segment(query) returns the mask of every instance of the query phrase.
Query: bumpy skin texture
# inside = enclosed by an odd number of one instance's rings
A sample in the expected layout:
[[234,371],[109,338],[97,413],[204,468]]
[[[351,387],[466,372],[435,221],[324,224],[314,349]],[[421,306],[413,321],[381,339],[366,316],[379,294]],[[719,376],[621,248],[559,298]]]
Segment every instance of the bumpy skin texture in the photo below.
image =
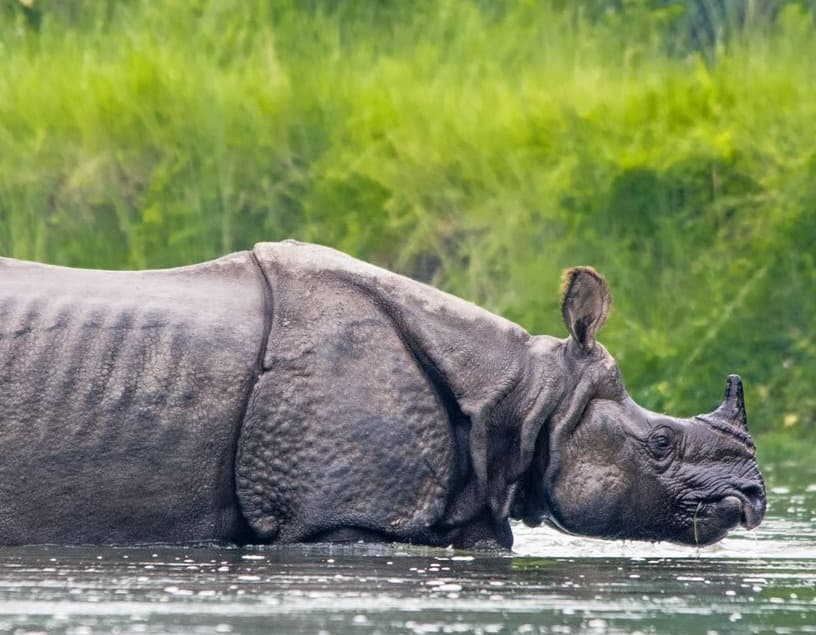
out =
[[521,328],[457,298],[324,247],[288,241],[258,244],[253,250],[188,268],[142,272],[91,272],[0,259],[0,543],[104,543],[201,541],[278,542],[368,539],[468,547],[513,545],[509,517],[589,535],[704,544],[718,540],[737,525],[757,526],[765,511],[765,493],[746,423],[741,381],[732,375],[724,402],[715,412],[688,420],[643,410],[626,393],[616,363],[595,337],[611,305],[605,280],[591,268],[573,268],[566,273],[561,309],[570,337],[531,336]]
[[246,401],[258,375],[266,309],[265,283],[251,255],[243,252],[198,266],[161,271],[103,272],[68,269],[0,259],[0,543],[87,543],[184,542],[217,539],[241,542],[251,536],[234,495],[234,449]]
[[[485,496],[474,491],[475,470],[486,484],[488,468],[502,479],[504,452],[490,451],[484,439],[494,434],[501,403],[518,384],[530,335],[518,327],[453,296],[322,247],[288,242],[258,245],[254,251],[271,287],[273,318],[264,361],[264,374],[253,391],[240,441],[237,463],[238,494],[248,521],[263,540],[296,541],[331,537],[336,530],[349,528],[391,539],[448,545],[468,533],[467,542],[495,539],[492,516],[487,513],[485,530],[478,527],[480,514],[486,513]],[[498,530],[506,544],[510,534],[505,517]],[[458,510],[462,518],[452,522]]]

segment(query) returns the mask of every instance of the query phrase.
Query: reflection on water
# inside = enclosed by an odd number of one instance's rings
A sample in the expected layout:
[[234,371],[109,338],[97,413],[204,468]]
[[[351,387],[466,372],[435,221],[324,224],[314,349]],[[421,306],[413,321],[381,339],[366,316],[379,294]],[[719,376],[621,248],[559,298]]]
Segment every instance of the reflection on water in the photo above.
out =
[[0,549],[0,632],[89,634],[94,633],[473,633],[711,633],[816,633],[816,469],[779,466],[769,471],[769,509],[767,521],[755,532],[739,532],[718,545],[703,549],[637,543],[605,542],[574,538],[551,531],[517,528],[517,555],[478,554],[397,546],[365,545],[322,545],[243,549],[216,547],[88,548],[45,547]]

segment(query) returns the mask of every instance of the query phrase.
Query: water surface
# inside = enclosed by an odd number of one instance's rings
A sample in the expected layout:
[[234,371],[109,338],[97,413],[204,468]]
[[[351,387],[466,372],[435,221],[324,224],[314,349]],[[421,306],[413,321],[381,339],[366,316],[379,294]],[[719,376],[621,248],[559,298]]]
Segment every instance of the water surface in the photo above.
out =
[[570,537],[545,529],[516,528],[516,554],[480,554],[390,545],[317,545],[276,548],[172,547],[125,548],[35,547],[0,549],[0,632],[86,635],[93,633],[575,633],[816,633],[816,467],[791,464],[765,467],[770,487],[768,518],[753,532],[739,531],[716,546],[700,549],[661,544],[598,541]]

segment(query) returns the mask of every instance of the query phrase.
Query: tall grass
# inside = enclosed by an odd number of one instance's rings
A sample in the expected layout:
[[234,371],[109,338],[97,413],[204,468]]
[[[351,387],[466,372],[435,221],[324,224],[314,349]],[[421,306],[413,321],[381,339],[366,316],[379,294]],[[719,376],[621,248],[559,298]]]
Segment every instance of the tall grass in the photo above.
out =
[[816,419],[816,82],[812,81],[816,44],[812,16],[795,3],[776,2],[772,20],[728,22],[728,37],[715,27],[703,49],[679,25],[718,3],[658,3],[468,2],[463,0],[354,2],[228,0],[35,3],[31,9],[9,1],[0,10],[0,252],[5,255],[87,267],[142,268],[194,262],[264,241],[292,237],[320,242],[425,280],[485,305],[534,331],[562,334],[556,297],[560,269],[588,263],[607,274],[616,302],[602,339],[619,360],[633,396],[645,405],[686,415],[715,407],[728,371],[743,374],[753,429],[812,432]]

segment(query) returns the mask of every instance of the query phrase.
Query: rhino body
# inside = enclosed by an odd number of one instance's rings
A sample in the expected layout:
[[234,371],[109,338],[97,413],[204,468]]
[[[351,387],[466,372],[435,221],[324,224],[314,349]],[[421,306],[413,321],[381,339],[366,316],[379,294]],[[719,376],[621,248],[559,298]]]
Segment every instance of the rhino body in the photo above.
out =
[[731,377],[725,402],[714,414],[680,420],[640,409],[626,394],[614,361],[594,338],[610,305],[604,280],[589,268],[570,270],[562,307],[570,338],[535,337],[512,323],[441,291],[319,246],[289,242],[268,243],[203,264],[166,270],[123,272],[78,270],[0,258],[0,543],[286,542],[367,539],[469,547],[478,544],[512,546],[509,517],[589,535],[703,543],[716,541],[736,525],[756,526],[764,514],[764,490],[747,430],[739,380]]

